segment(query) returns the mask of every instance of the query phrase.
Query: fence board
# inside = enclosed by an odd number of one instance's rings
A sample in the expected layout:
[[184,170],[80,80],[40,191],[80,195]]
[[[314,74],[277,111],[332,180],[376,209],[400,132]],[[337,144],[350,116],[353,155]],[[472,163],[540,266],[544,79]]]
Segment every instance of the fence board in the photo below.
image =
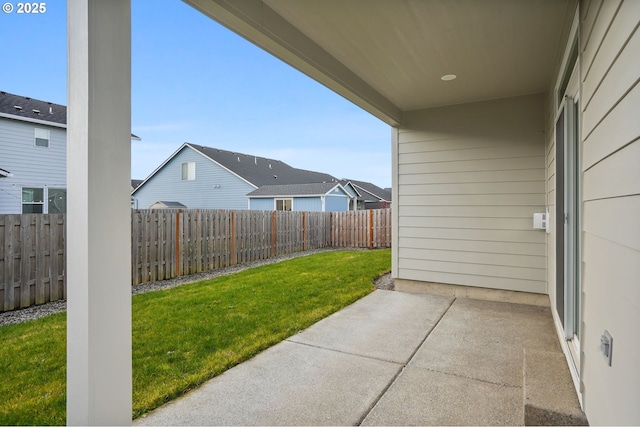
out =
[[[381,209],[370,211],[335,212],[228,211],[224,210],[137,210],[132,212],[131,231],[131,281],[133,285],[221,268],[236,264],[307,250],[329,247],[357,247],[370,248],[391,247],[391,209]],[[28,214],[24,215],[0,215],[0,311],[7,311],[66,298],[65,251],[66,222],[63,214]]]
[[59,236],[64,233],[64,224],[63,215],[55,215],[27,214],[25,215],[0,215],[0,311],[7,311],[47,302],[59,299],[61,293],[58,288],[60,282],[64,283],[64,263],[60,267],[59,256],[64,253],[64,239]]

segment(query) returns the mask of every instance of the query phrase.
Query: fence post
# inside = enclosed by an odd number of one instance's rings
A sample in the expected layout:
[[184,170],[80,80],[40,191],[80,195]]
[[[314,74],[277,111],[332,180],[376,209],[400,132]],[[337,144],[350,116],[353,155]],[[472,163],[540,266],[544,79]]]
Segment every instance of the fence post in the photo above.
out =
[[333,248],[334,247],[333,242],[333,235],[334,231],[333,226],[334,228],[333,217],[333,212],[330,212],[329,219],[329,247]]
[[373,249],[373,210],[369,210],[369,248],[372,249]]
[[175,235],[175,267],[176,277],[179,277],[181,274],[181,270],[180,247],[181,231],[180,222],[181,210],[176,211]]
[[306,237],[307,233],[306,226],[306,212],[303,212],[302,215],[302,250],[305,251],[306,249]]
[[235,239],[235,212],[232,211],[231,214],[231,265],[235,265],[236,263]]
[[277,226],[276,215],[276,211],[272,211],[272,234],[271,238],[272,242],[272,252],[271,256],[276,256],[277,254]]

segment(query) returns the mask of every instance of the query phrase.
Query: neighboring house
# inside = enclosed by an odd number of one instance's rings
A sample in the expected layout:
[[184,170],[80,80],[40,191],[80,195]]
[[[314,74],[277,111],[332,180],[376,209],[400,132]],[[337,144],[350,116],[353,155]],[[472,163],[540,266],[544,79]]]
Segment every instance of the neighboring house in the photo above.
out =
[[0,193],[0,214],[41,213],[65,213],[67,195],[66,172],[66,127],[67,113],[66,106],[0,91],[0,160],[4,169],[0,169]]
[[[246,195],[264,186],[290,185],[332,183],[334,187],[338,182],[335,178],[327,174],[294,168],[281,161],[272,159],[192,144],[186,142],[175,152],[131,193],[139,209],[146,209],[159,200],[169,200],[181,203],[192,209],[228,209],[245,210],[250,206]],[[285,196],[297,196],[291,194]]]
[[328,183],[304,184],[274,185],[266,185],[259,188],[248,194],[250,210],[274,210],[297,211],[319,211],[323,212],[338,211],[348,211],[351,197],[341,184],[333,182]]
[[352,200],[357,201],[357,208],[352,208],[349,210],[372,209],[376,209],[387,208],[391,206],[392,199],[391,192],[368,182],[359,181],[348,179],[343,179],[339,182],[350,192],[348,193],[356,198]]
[[[338,8],[335,2],[184,0],[197,9],[305,73],[392,126],[393,268],[396,289],[544,303],[550,306],[580,401],[591,425],[640,424],[640,285],[640,120],[640,0],[481,1],[414,1],[342,2]],[[534,214],[548,211],[548,232],[533,227]],[[603,358],[605,330],[614,338],[612,359]]]
[[0,180],[0,214],[39,213],[66,213],[66,110],[64,106],[4,92],[0,92],[0,151],[2,164],[11,174],[0,173],[5,178]]

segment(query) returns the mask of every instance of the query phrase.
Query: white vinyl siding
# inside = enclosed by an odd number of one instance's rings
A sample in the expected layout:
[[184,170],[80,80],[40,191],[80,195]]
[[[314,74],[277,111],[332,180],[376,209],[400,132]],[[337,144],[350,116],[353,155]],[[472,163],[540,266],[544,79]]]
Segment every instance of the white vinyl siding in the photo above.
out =
[[405,116],[405,123],[398,133],[397,162],[398,214],[397,227],[396,276],[401,279],[541,293],[546,293],[546,233],[532,228],[533,213],[546,211],[546,177],[544,125],[544,96],[538,95],[521,97],[409,112]]
[[[640,2],[635,0],[581,1],[581,51],[583,171],[583,314],[584,334],[582,338],[585,361],[581,378],[584,385],[585,411],[591,425],[639,424],[640,418],[638,399],[640,395],[640,340],[637,335],[640,322],[640,221],[640,91]],[[614,339],[612,367],[607,366],[599,351],[600,337],[606,328]]]
[[36,146],[34,140],[35,128],[46,129],[45,125],[38,125],[0,117],[0,167],[11,172],[13,176],[0,179],[0,214],[18,214],[22,212],[22,188],[43,188],[47,187],[66,188],[66,130],[55,127],[47,129],[49,133],[49,147],[46,149]]

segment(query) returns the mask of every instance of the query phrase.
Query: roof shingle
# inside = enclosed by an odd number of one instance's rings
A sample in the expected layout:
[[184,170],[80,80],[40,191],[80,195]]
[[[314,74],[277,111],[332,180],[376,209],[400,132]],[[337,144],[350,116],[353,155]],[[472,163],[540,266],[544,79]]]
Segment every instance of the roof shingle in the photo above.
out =
[[267,185],[280,185],[299,184],[322,183],[337,183],[337,179],[331,175],[323,173],[294,168],[281,161],[262,157],[192,144],[186,144],[257,187],[261,187]]
[[66,124],[67,120],[67,110],[65,106],[18,95],[12,94],[0,90],[0,113],[15,116],[17,118],[41,120],[61,124]]

